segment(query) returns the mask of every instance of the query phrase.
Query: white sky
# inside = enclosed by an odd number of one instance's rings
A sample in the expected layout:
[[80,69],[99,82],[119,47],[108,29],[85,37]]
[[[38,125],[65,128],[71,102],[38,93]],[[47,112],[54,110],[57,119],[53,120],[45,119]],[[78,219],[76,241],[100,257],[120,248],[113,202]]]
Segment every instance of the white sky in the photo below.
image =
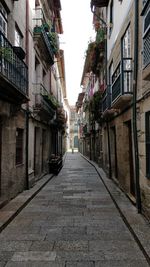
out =
[[82,90],[80,87],[81,80],[83,69],[85,57],[84,57],[88,44],[90,37],[94,36],[94,32],[92,22],[92,17],[93,19],[92,13],[90,9],[90,0],[61,0],[62,11],[61,12],[62,21],[64,33],[59,42],[64,42],[64,44],[61,44],[61,48],[64,49],[65,59],[66,86],[67,91],[67,95],[70,105],[75,105],[76,101],[77,101],[78,95]]

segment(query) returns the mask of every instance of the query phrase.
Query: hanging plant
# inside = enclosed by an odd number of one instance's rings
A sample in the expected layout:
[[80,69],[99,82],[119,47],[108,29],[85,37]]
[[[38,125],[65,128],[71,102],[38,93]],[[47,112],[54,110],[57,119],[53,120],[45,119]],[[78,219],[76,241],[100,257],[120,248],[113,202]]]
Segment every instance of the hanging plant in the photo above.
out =
[[99,123],[101,120],[102,110],[101,112],[102,108],[101,110],[102,98],[102,93],[100,91],[96,91],[98,92],[95,92],[91,101],[90,102],[90,112],[92,113],[93,117],[93,119]]
[[51,44],[54,54],[56,54],[58,52],[59,48],[59,43],[58,34],[55,32],[49,32],[48,35],[49,40]]

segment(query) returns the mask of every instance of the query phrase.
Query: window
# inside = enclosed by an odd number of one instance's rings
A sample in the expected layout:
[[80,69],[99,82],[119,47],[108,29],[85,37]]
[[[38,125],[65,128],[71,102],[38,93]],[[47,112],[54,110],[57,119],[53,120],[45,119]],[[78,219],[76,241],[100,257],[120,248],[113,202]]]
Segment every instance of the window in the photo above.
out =
[[145,120],[145,127],[146,129],[145,128],[146,140],[146,177],[149,178],[150,178],[150,111],[148,111],[147,113],[146,111]]
[[144,67],[147,67],[150,63],[150,3],[149,1],[146,3],[149,3],[144,5],[146,5],[146,9],[144,9],[143,16],[144,16],[143,23],[143,63]]
[[0,30],[6,37],[7,35],[7,13],[5,9],[1,3],[0,4]]
[[131,92],[132,86],[132,79],[131,81],[132,75],[132,67],[131,50],[131,30],[129,25],[122,39],[122,53],[121,51],[122,59],[122,86],[123,92]]
[[23,129],[17,128],[16,131],[16,165],[22,164],[23,162]]
[[23,38],[21,33],[17,26],[15,28],[15,46],[20,47],[22,47],[22,44]]
[[126,58],[130,58],[131,56],[131,31],[130,26],[129,26],[126,31],[124,35],[122,40],[123,52],[123,57]]
[[109,85],[112,85],[112,81],[113,69],[113,63],[112,61],[109,67]]
[[112,84],[114,84],[119,77],[121,72],[120,71],[120,62],[119,64],[114,72],[112,76]]
[[111,35],[113,27],[114,17],[113,19],[114,13],[114,5],[113,0],[112,0],[110,6],[110,19],[109,23],[110,21],[109,35]]

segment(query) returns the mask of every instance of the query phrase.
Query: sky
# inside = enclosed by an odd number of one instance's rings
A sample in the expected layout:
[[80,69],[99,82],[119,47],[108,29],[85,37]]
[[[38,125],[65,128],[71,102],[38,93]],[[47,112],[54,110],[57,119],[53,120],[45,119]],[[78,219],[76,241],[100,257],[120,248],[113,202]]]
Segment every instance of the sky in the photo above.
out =
[[78,95],[82,90],[80,86],[82,75],[84,64],[85,57],[85,53],[87,49],[88,43],[91,38],[93,39],[94,31],[92,21],[92,17],[93,19],[92,13],[90,9],[90,0],[61,0],[61,4],[62,8],[61,12],[62,22],[64,33],[61,37],[60,41],[60,45],[63,50],[64,48],[65,62],[66,86],[67,93],[67,97],[70,105],[75,105],[76,101],[77,101]]

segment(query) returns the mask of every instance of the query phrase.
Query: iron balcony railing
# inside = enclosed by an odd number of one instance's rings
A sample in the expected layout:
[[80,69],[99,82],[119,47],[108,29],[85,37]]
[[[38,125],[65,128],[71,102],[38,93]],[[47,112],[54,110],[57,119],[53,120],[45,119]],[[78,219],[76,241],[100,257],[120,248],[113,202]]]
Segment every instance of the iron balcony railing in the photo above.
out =
[[145,35],[144,34],[143,41],[143,62],[144,68],[150,64],[150,26],[149,29]]
[[112,100],[111,98],[112,104],[119,96],[127,94],[132,94],[132,58],[123,58],[122,60],[122,64],[119,63],[119,64],[114,73],[112,77]]
[[102,105],[102,111],[104,112],[109,109],[111,108],[111,97],[110,86],[107,86],[107,87],[103,94]]
[[38,108],[42,108],[46,109],[49,112],[53,114],[54,114],[56,109],[57,109],[58,105],[58,103],[55,97],[49,93],[48,92],[45,88],[41,83],[37,83],[33,84],[34,93],[35,97],[35,106],[34,106],[37,110]]
[[0,74],[7,78],[13,85],[15,87],[19,90],[22,94],[27,95],[28,83],[28,69],[26,65],[17,55],[14,51],[13,47],[1,31],[0,32]]
[[44,27],[42,26],[35,26],[34,29],[34,36],[36,37],[41,36],[46,46],[48,53],[49,53],[48,58],[50,58],[51,63],[53,64],[54,62],[54,55],[50,41],[48,37],[48,35]]
[[112,103],[120,94],[121,96],[121,74],[119,74],[119,75],[115,81],[112,86]]
[[33,19],[33,30],[34,36],[37,40],[37,38],[42,38],[43,41],[47,49],[46,54],[48,50],[48,55],[46,55],[48,62],[49,60],[51,64],[54,64],[54,53],[53,48],[51,44],[49,35],[50,31],[50,22],[46,20],[44,13],[42,9],[43,8],[36,8],[35,11],[35,17]]

